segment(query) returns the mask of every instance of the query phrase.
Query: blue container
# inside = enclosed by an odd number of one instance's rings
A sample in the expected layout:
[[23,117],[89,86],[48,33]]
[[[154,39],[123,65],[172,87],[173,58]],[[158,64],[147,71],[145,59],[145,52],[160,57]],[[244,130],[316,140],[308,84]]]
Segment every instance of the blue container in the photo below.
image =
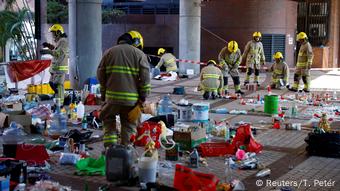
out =
[[173,105],[169,95],[164,95],[162,99],[160,101],[158,105],[157,113],[159,115],[157,116],[164,115],[172,114],[173,110]]
[[3,191],[10,191],[10,181],[9,177],[5,177],[7,178],[1,178],[0,181],[0,190]]
[[208,122],[209,118],[209,103],[197,103],[193,105],[193,112],[192,121],[195,122]]

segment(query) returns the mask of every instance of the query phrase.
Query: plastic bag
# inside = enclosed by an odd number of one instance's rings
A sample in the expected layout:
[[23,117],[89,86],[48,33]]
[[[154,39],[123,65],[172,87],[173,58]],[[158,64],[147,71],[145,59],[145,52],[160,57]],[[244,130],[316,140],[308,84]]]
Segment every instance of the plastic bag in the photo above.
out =
[[87,158],[79,160],[76,164],[76,168],[78,172],[78,174],[92,175],[99,174],[103,176],[105,175],[105,167],[106,161],[105,163],[105,158],[102,154],[98,159],[91,158]]
[[62,165],[75,165],[79,160],[80,159],[80,155],[72,153],[61,153],[61,155],[59,159],[59,163]]
[[204,191],[216,191],[216,187],[219,180],[215,175],[211,174],[207,174],[199,172],[194,171],[191,169],[187,167],[177,164],[176,163],[176,167],[174,181],[174,186],[177,190],[182,191],[195,191],[199,190]]
[[249,124],[243,124],[245,125],[241,125],[237,130],[235,138],[232,141],[232,145],[234,149],[235,153],[239,147],[243,145],[246,146],[246,152],[253,152],[258,153],[263,150],[263,146],[255,140],[252,134],[251,128]]

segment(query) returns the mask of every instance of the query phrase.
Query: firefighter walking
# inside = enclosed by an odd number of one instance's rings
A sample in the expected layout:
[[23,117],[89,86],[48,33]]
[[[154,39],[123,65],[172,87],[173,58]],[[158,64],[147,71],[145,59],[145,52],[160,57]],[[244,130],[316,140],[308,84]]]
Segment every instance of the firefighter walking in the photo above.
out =
[[290,90],[296,92],[298,91],[299,84],[301,79],[301,77],[304,84],[304,86],[303,91],[308,92],[310,92],[310,70],[312,65],[313,59],[313,52],[311,44],[308,42],[308,38],[306,34],[307,33],[301,32],[297,35],[297,41],[301,44],[298,55],[295,72],[294,77],[294,83]]
[[242,62],[246,62],[247,71],[246,72],[246,78],[244,82],[244,86],[245,85],[249,84],[250,78],[250,77],[254,71],[255,76],[254,77],[254,82],[258,87],[259,85],[259,79],[260,67],[265,64],[265,57],[263,47],[261,40],[262,34],[259,32],[254,32],[253,35],[253,40],[250,41],[246,44],[244,52],[242,58]]
[[281,52],[276,52],[273,57],[274,57],[275,61],[273,65],[271,66],[270,70],[272,73],[271,89],[272,88],[277,89],[281,89],[287,86],[288,85],[289,71],[288,65],[286,63],[283,59],[283,56]]
[[223,48],[220,52],[218,56],[218,60],[220,64],[220,68],[222,69],[224,85],[223,90],[224,90],[224,94],[227,95],[228,93],[228,75],[230,75],[233,81],[236,95],[237,94],[243,94],[245,93],[241,91],[240,84],[240,80],[238,67],[239,67],[241,60],[241,52],[236,41],[230,41],[227,46]]
[[217,63],[213,60],[209,60],[206,67],[203,68],[200,75],[200,90],[203,90],[203,98],[206,100],[210,98],[215,99],[216,99],[217,95],[222,92],[223,88],[223,75],[221,71],[217,66]]
[[129,121],[128,113],[138,104],[142,104],[145,100],[151,89],[150,81],[149,64],[146,55],[142,52],[143,44],[144,46],[142,35],[136,31],[131,31],[120,36],[116,45],[105,52],[99,65],[97,71],[97,75],[101,88],[101,94],[103,103],[99,118],[103,121],[104,129],[104,138],[103,136],[104,147],[108,147],[118,142],[118,131],[116,127],[116,115],[120,115],[121,129],[121,144],[125,145],[129,144],[131,135],[135,134],[139,120],[133,121]]
[[68,56],[69,52],[68,45],[67,36],[63,28],[60,24],[53,24],[49,29],[53,36],[54,40],[56,44],[55,46],[51,44],[44,42],[43,46],[49,49],[45,49],[41,50],[42,55],[43,54],[49,54],[53,56],[52,63],[50,70],[51,75],[49,83],[55,94],[57,98],[60,98],[61,104],[63,104],[64,98],[64,85],[65,77],[68,72]]

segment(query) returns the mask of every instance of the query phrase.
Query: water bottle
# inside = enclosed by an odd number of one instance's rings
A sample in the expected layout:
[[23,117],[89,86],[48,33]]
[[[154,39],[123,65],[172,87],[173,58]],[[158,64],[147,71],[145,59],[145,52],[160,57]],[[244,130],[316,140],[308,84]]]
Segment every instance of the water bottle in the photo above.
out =
[[172,114],[173,111],[172,102],[169,95],[164,95],[162,99],[160,101],[158,105],[158,115],[163,115]]
[[197,150],[196,147],[190,155],[190,167],[194,168],[198,168],[199,166],[199,155]]
[[67,124],[67,119],[66,115],[61,112],[60,111],[60,106],[58,106],[56,112],[53,114],[52,119],[50,126],[49,130],[48,128],[48,133],[51,138],[56,139],[60,137],[60,136],[64,134],[68,131]]
[[82,119],[85,113],[85,108],[84,104],[80,101],[78,105],[77,106],[77,117],[78,119]]

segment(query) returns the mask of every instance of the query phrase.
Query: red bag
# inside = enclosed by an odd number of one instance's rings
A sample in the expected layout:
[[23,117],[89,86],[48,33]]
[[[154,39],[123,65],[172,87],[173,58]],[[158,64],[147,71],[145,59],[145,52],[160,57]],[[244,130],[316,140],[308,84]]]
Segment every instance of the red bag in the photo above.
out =
[[243,145],[246,146],[246,150],[247,152],[251,152],[260,153],[258,152],[262,151],[263,147],[261,144],[257,143],[252,134],[250,125],[248,124],[243,124],[245,125],[241,125],[237,130],[235,138],[232,141],[232,146],[234,150],[234,154],[238,148]]
[[176,167],[174,181],[174,188],[175,188],[180,191],[199,191],[197,190],[206,191],[216,191],[216,186],[219,181],[219,180],[215,175],[211,174],[207,174],[195,171],[187,167],[177,164],[176,163]]
[[[155,146],[156,148],[160,148],[159,137],[162,131],[161,129],[161,125],[156,122],[151,122],[148,121],[144,122],[140,125],[137,128],[137,134],[135,144],[137,146],[144,146],[149,142],[149,138],[151,137],[151,139],[155,142]],[[149,135],[150,133],[150,136]]]
[[19,160],[25,160],[28,164],[29,165],[44,165],[46,160],[50,159],[49,158],[49,156],[46,150],[44,145],[37,145],[23,144],[19,144],[18,146],[17,144],[16,155],[16,159]]
[[85,105],[96,105],[96,98],[94,94],[89,94],[86,99],[85,101]]

